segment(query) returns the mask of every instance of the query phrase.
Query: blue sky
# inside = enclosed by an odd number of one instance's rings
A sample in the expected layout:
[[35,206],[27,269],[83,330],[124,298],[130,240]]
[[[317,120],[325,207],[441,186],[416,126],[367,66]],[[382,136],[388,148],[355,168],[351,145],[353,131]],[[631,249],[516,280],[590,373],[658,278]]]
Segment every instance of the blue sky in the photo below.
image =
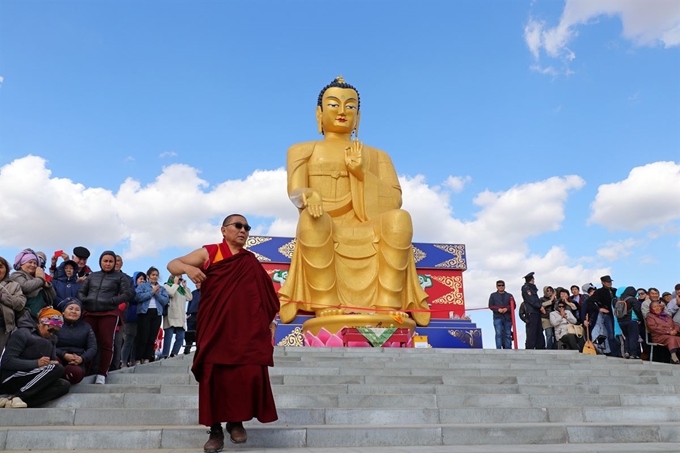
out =
[[[598,283],[600,275],[611,274],[616,285],[653,286],[669,292],[680,277],[680,3],[670,0],[638,1],[347,1],[341,4],[317,1],[25,2],[4,0],[0,8],[0,256],[10,259],[27,245],[50,252],[85,244],[97,255],[110,247],[123,255],[128,273],[154,265],[161,268],[173,257],[220,238],[217,223],[227,212],[244,212],[258,235],[293,236],[297,214],[285,193],[285,155],[289,145],[317,138],[314,111],[319,90],[339,74],[358,88],[361,98],[360,140],[390,153],[402,182],[404,206],[413,215],[416,242],[466,243],[470,269],[465,274],[467,307],[485,306],[496,279],[503,278],[518,297],[522,274],[535,270],[538,286]],[[469,313],[485,329],[485,346],[493,346],[490,316],[482,310]]]

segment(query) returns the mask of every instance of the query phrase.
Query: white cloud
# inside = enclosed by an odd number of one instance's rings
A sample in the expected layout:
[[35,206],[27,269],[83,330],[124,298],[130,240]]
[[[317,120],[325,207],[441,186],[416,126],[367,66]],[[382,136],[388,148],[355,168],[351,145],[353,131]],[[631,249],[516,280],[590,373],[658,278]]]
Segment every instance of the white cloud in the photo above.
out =
[[538,62],[542,50],[548,57],[562,59],[569,73],[568,65],[576,56],[567,45],[578,36],[577,26],[592,23],[600,16],[618,16],[623,25],[622,36],[638,46],[653,46],[661,44],[666,48],[680,45],[680,4],[675,0],[597,0],[567,0],[559,22],[555,27],[548,27],[545,22],[530,17],[524,29],[524,39],[534,59]]
[[132,156],[128,156],[122,161],[125,162],[134,162],[135,160],[136,159]]
[[[86,187],[74,181],[52,177],[44,159],[28,155],[0,168],[0,223],[3,227],[0,246],[17,249],[30,245],[41,248],[62,247],[72,244],[75,231],[79,241],[96,249],[116,246],[127,259],[152,257],[169,248],[191,249],[212,241],[218,224],[227,213],[236,212],[244,213],[253,224],[256,235],[294,236],[298,213],[286,196],[286,173],[284,169],[256,171],[244,179],[230,180],[213,185],[201,178],[199,170],[184,164],[174,164],[164,168],[154,181],[145,185],[133,179],[126,179],[116,191]],[[527,239],[560,229],[565,216],[565,208],[570,192],[580,189],[585,183],[580,177],[572,175],[514,186],[505,191],[477,193],[473,201],[478,208],[472,219],[455,219],[450,201],[453,191],[448,189],[462,186],[467,177],[450,177],[443,184],[430,186],[422,176],[400,178],[404,195],[404,208],[410,212],[414,222],[415,242],[466,243],[469,269],[465,275],[465,293],[468,308],[485,307],[496,279],[503,278],[518,297],[523,274],[535,270],[538,283],[564,286],[593,280],[610,270],[587,268],[580,257],[570,257],[565,248],[556,244],[548,252],[537,254],[530,251]],[[38,197],[21,183],[28,178],[51,197]]]
[[608,241],[605,246],[597,250],[597,255],[609,261],[614,261],[630,255],[634,247],[640,244],[641,241],[629,237],[628,239],[616,241]]
[[671,161],[653,163],[633,168],[625,180],[610,184],[601,185],[594,201],[591,205],[591,215],[588,223],[595,223],[612,230],[639,231],[646,227],[653,226],[663,226],[672,221],[680,219],[680,165]]
[[[30,155],[14,161],[0,168],[0,191],[3,195],[0,199],[0,223],[2,227],[0,238],[0,245],[21,248],[31,245],[40,248],[46,245],[63,244],[64,238],[71,238],[76,231],[79,239],[84,243],[101,243],[101,238],[107,238],[107,244],[118,242],[125,237],[124,229],[119,220],[116,212],[111,207],[116,199],[110,191],[99,188],[87,188],[82,185],[66,179],[51,177],[51,171],[46,168],[46,161],[40,157]],[[25,181],[31,181],[30,187],[26,185]]]
[[537,64],[536,64],[529,66],[532,71],[540,73],[546,75],[550,75],[554,77],[558,75],[558,71],[552,66],[542,67]]
[[448,187],[455,193],[459,193],[463,190],[466,185],[472,181],[472,178],[469,176],[460,177],[462,176],[449,176],[445,182],[444,181],[444,186]]
[[4,77],[2,76],[0,76],[0,83],[1,85],[4,81]]
[[570,191],[580,189],[585,183],[579,176],[554,177],[543,181],[515,186],[506,191],[495,192],[485,191],[475,197],[474,202],[480,209],[473,220],[467,221],[454,218],[448,194],[428,185],[422,175],[412,178],[400,177],[404,196],[404,209],[410,212],[413,219],[416,242],[464,243],[466,247],[469,270],[465,272],[466,308],[477,308],[486,306],[489,294],[494,290],[493,283],[498,279],[505,279],[509,290],[518,296],[522,281],[521,277],[531,270],[538,274],[537,281],[558,285],[582,284],[608,272],[607,268],[587,269],[581,263],[579,258],[570,258],[562,246],[554,246],[544,255],[532,254],[527,243],[528,238],[559,229],[564,219],[564,209]]
[[159,156],[159,158],[176,157],[178,154],[176,152],[172,151],[168,151],[161,153]]
[[[282,169],[270,171],[256,171],[244,180],[226,181],[213,188],[198,176],[198,170],[184,164],[175,164],[164,168],[155,181],[145,186],[130,178],[122,183],[117,193],[101,188],[88,188],[71,180],[52,177],[44,159],[36,156],[26,156],[0,168],[0,220],[3,233],[0,237],[0,246],[22,248],[28,245],[39,248],[66,245],[72,243],[75,231],[79,241],[86,244],[109,247],[124,242],[129,249],[123,252],[130,260],[142,256],[156,256],[160,250],[170,247],[192,247],[214,240],[215,227],[229,212],[241,212],[256,216],[274,216],[290,223],[297,217],[296,210],[286,198],[286,172]],[[33,187],[41,187],[40,194],[26,189],[23,180],[32,180]],[[260,225],[258,233],[267,233],[266,228]],[[287,233],[294,234],[294,228]]]

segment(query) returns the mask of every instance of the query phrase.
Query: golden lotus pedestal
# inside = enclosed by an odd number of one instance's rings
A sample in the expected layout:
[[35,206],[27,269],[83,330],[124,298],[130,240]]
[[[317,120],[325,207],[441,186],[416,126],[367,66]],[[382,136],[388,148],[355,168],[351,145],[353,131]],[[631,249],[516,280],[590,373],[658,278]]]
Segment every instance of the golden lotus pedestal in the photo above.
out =
[[[416,323],[405,314],[402,316],[394,316],[386,314],[345,314],[339,315],[320,316],[305,321],[302,326],[303,336],[307,339],[308,345],[316,337],[315,345],[322,346],[319,341],[325,346],[336,346],[340,347],[347,344],[342,337],[343,328],[352,329],[359,327],[388,328],[404,329],[408,329],[408,338],[412,337],[416,328]],[[326,334],[321,333],[323,328],[330,336],[330,341],[326,338]]]

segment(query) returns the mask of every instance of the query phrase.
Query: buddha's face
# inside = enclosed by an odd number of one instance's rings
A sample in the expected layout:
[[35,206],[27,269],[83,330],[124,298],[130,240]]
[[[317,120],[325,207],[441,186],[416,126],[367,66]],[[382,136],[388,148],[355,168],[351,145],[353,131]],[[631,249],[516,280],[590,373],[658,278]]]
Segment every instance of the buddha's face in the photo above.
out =
[[317,108],[317,120],[322,124],[324,133],[331,133],[350,134],[357,125],[359,120],[358,101],[358,96],[356,90],[345,88],[331,87],[325,91],[322,100],[322,106]]

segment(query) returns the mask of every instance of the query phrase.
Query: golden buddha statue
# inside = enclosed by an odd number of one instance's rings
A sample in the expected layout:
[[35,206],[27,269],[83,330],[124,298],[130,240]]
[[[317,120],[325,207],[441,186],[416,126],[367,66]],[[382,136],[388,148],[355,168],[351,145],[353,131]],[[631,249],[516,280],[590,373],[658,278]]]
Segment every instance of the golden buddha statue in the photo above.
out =
[[391,159],[385,152],[365,145],[357,139],[360,117],[360,99],[357,90],[339,77],[321,90],[318,98],[316,116],[319,133],[324,135],[323,140],[295,144],[289,148],[287,156],[288,195],[300,212],[296,235],[297,240],[287,279],[279,291],[281,302],[280,319],[285,323],[291,322],[299,310],[315,312],[316,317],[341,315],[345,313],[378,313],[402,316],[408,311],[419,325],[429,325],[430,316],[426,293],[422,289],[416,272],[411,243],[413,231],[410,214],[402,209],[401,188]]

